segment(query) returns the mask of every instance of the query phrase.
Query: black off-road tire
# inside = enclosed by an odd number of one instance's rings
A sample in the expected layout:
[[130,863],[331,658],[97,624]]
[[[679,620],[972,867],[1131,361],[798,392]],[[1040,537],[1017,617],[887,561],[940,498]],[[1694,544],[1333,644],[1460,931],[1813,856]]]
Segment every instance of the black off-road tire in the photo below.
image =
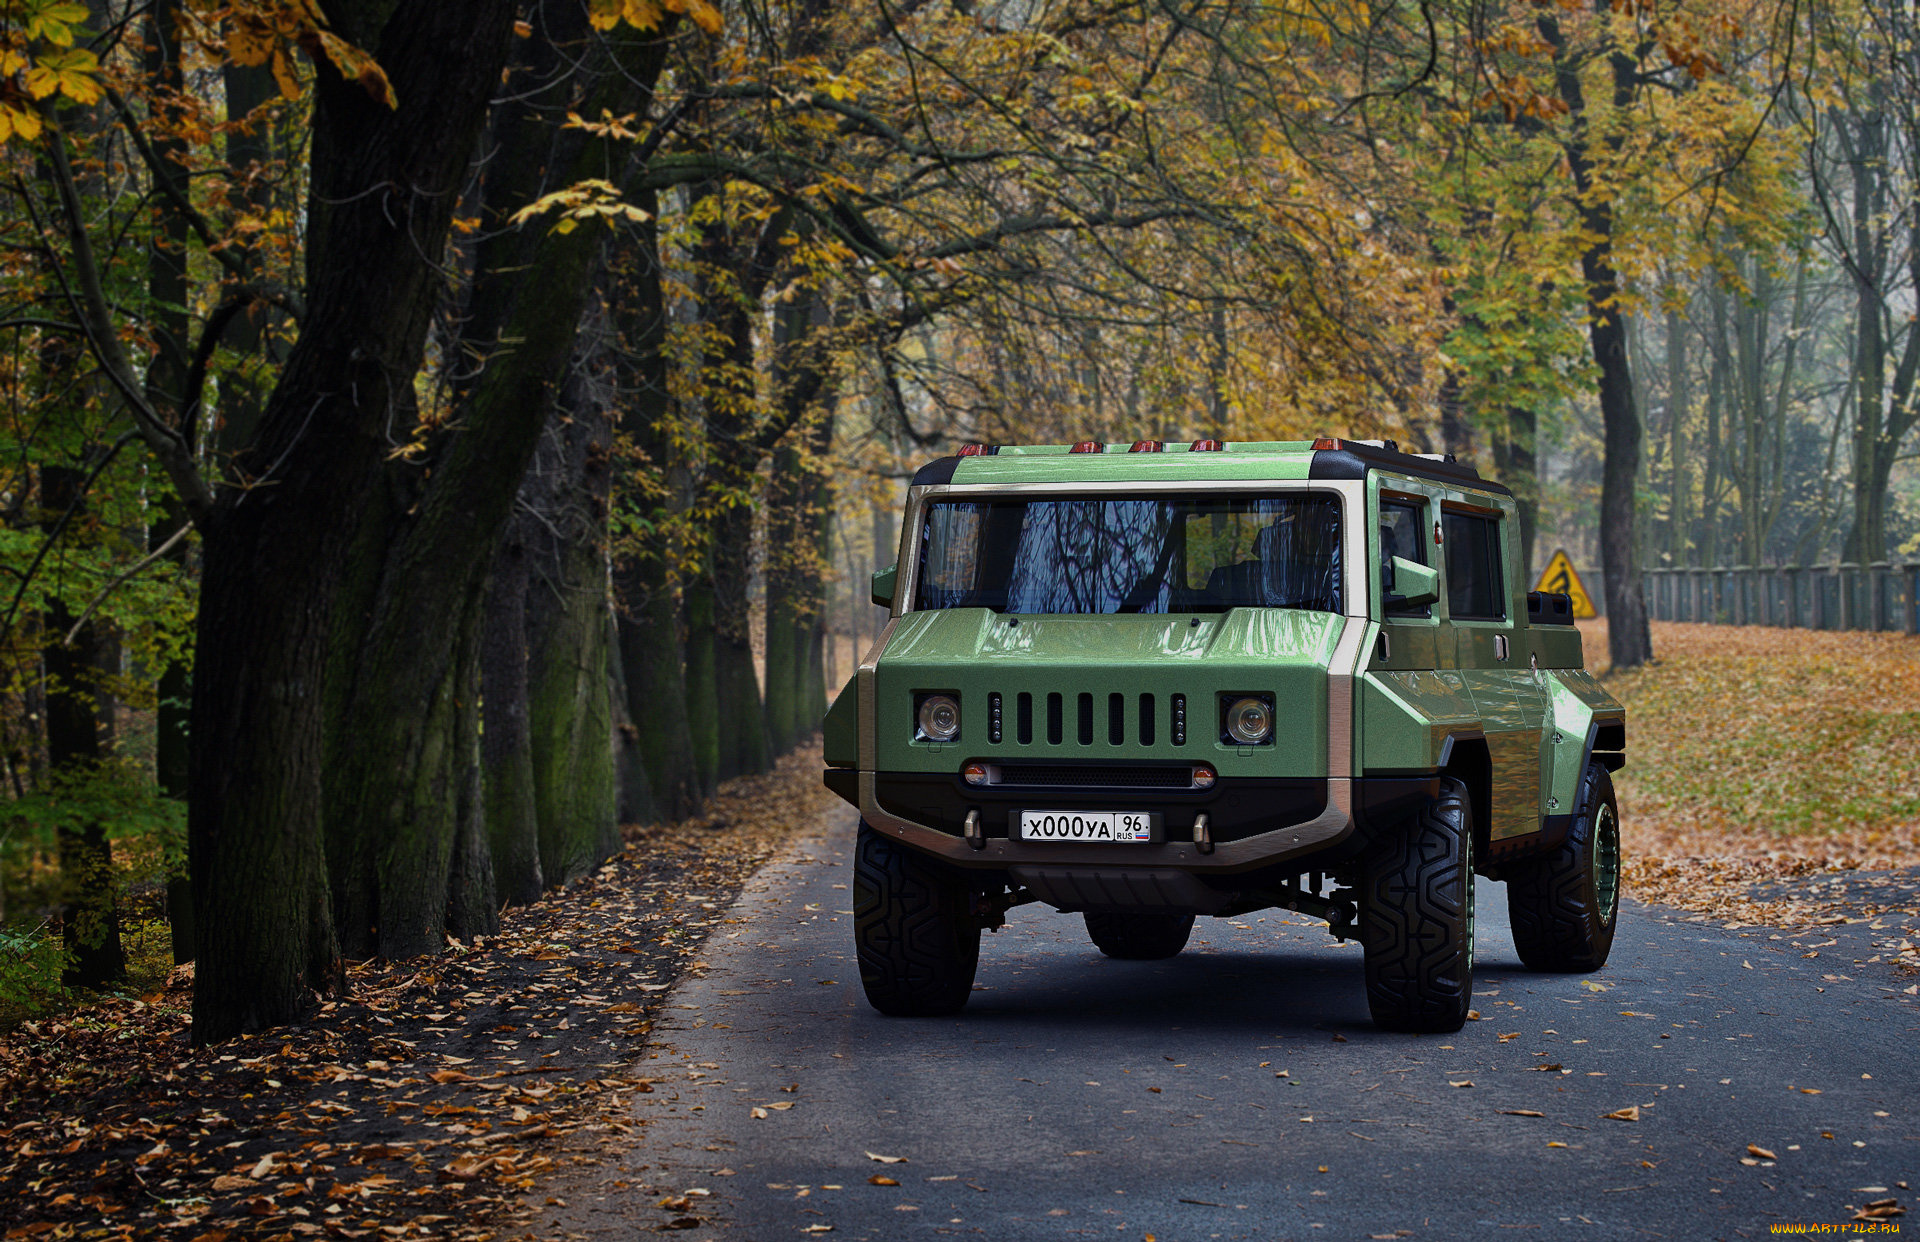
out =
[[888,838],[862,822],[858,831],[854,893],[856,951],[863,987],[871,1006],[889,1016],[934,1016],[956,1013],[968,1003],[977,966],[981,929],[970,908],[970,890],[964,873]]
[[1180,953],[1188,941],[1194,922],[1192,913],[1145,910],[1144,911],[1086,912],[1084,917],[1088,933],[1095,946],[1108,957],[1124,960],[1156,960],[1170,958]]
[[1584,773],[1573,824],[1564,842],[1550,855],[1513,864],[1506,870],[1511,931],[1519,956],[1528,969],[1545,972],[1591,972],[1603,966],[1609,956],[1617,921],[1620,880],[1619,818],[1610,773],[1600,764],[1590,763]]
[[1397,832],[1379,841],[1369,855],[1361,895],[1360,929],[1369,1008],[1377,1027],[1407,1032],[1450,1032],[1459,1030],[1467,1019],[1472,994],[1474,885],[1471,814],[1467,788],[1458,781],[1442,780],[1439,795]]

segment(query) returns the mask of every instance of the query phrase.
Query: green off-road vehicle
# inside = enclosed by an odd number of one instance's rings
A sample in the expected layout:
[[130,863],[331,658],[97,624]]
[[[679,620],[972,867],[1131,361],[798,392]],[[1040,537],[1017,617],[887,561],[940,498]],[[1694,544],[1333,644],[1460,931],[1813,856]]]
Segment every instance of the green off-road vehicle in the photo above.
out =
[[1567,597],[1526,592],[1511,493],[1447,457],[1399,452],[1390,442],[1325,439],[1308,442],[971,446],[919,469],[908,492],[898,564],[874,576],[873,598],[893,615],[825,720],[826,784],[861,811],[855,891],[857,955],[868,1000],[887,1015],[957,1012],[971,993],[982,929],[1000,926],[1008,907],[1033,900],[1083,915],[1092,943],[1112,958],[1166,958],[1183,949],[1196,915],[1233,916],[1275,907],[1308,913],[1362,943],[1369,1006],[1377,1025],[1405,1031],[1456,1031],[1467,1017],[1472,989],[1475,872],[1507,882],[1513,938],[1533,970],[1590,971],[1604,964],[1613,938],[1619,890],[1619,827],[1610,773],[1624,764],[1625,712],[1585,671]]

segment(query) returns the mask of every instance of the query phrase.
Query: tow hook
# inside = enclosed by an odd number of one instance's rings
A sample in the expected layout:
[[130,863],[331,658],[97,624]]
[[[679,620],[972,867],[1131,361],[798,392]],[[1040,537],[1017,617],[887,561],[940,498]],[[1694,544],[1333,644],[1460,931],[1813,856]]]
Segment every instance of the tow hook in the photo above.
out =
[[977,851],[984,848],[984,835],[979,811],[975,809],[968,812],[964,822],[963,837],[971,848]]
[[996,931],[1006,923],[1005,914],[1011,907],[1027,904],[1037,900],[1029,890],[1021,888],[1012,890],[974,891],[969,894],[968,913],[977,925],[986,931]]
[[1211,854],[1215,848],[1210,833],[1210,822],[1209,815],[1203,812],[1197,815],[1193,829],[1193,839],[1199,853],[1204,854]]
[[998,902],[998,893],[976,893],[968,904],[968,914],[972,914],[974,923],[983,931],[997,931],[1002,927],[1006,927],[1006,907]]
[[969,912],[975,924],[984,930],[992,932],[1005,925],[1005,893],[973,892],[970,897]]
[[1330,902],[1327,916],[1331,933],[1335,936],[1336,940],[1343,943],[1356,938],[1355,931],[1358,913],[1357,907],[1352,901],[1336,899]]

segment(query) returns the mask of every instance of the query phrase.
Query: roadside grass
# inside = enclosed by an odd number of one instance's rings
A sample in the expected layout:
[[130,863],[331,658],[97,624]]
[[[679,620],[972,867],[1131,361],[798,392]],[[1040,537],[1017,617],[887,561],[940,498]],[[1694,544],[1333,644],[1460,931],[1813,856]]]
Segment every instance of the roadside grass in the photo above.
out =
[[1888,870],[1920,865],[1920,641],[1910,636],[1665,623],[1653,624],[1654,664],[1614,673],[1608,665],[1605,622],[1581,624],[1588,665],[1628,708],[1628,766],[1618,777],[1629,892],[1639,898],[1737,920],[1800,918],[1818,912],[1792,903],[1749,901],[1751,883],[1830,870]]

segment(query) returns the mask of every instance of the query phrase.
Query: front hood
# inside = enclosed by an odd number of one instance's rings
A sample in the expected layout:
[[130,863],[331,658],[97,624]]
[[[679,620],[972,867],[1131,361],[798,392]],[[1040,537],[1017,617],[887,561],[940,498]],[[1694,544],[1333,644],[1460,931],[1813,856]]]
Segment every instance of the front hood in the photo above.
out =
[[[1323,612],[1246,608],[1220,614],[1011,617],[978,608],[915,612],[899,618],[875,672],[876,761],[880,771],[953,771],[970,759],[1074,763],[1211,762],[1224,775],[1324,777],[1326,770],[1326,669],[1348,619]],[[1273,744],[1249,748],[1219,741],[1220,696],[1245,693],[1273,695],[1280,725]],[[933,692],[958,693],[962,709],[962,738],[946,747],[912,740],[917,697]],[[1177,745],[1171,726],[1175,695],[1186,703],[1187,738]],[[989,705],[998,694],[1004,727],[997,742],[989,732]]]
[[937,664],[948,660],[984,660],[1014,664],[1073,665],[1171,661],[1246,660],[1310,661],[1324,667],[1340,634],[1344,618],[1330,613],[1242,607],[1222,614],[1181,615],[1137,614],[1013,617],[982,609],[931,610],[900,617],[882,662]]

